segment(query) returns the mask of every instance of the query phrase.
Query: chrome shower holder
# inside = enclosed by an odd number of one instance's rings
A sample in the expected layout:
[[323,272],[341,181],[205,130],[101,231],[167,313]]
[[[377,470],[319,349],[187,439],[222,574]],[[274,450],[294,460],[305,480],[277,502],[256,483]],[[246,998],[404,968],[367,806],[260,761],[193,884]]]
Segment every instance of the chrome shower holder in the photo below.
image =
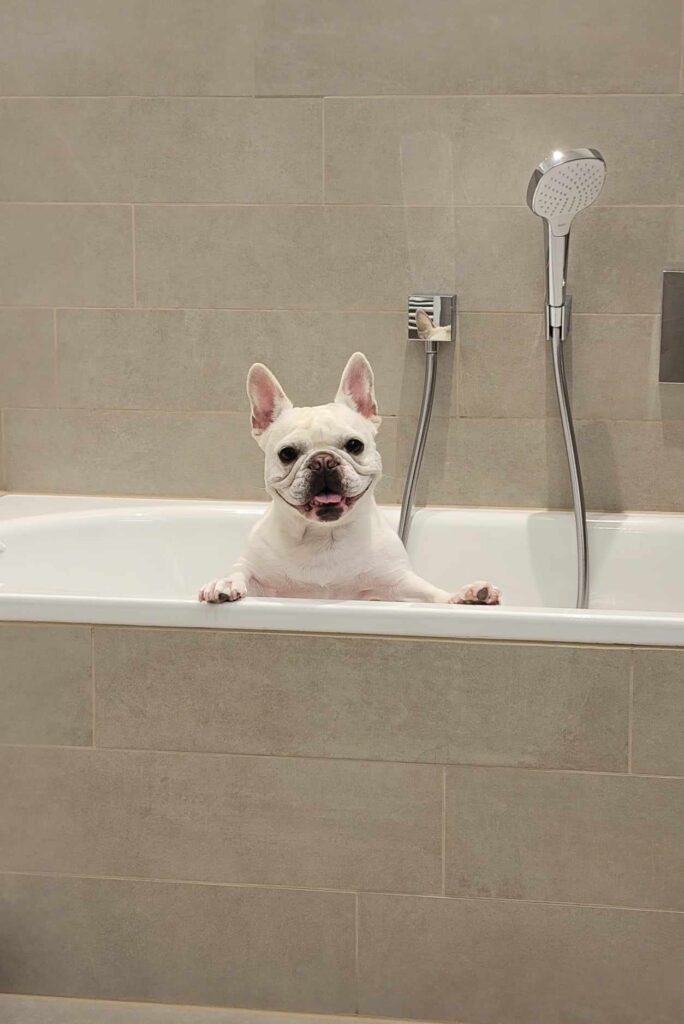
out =
[[455,335],[457,296],[428,293],[416,293],[408,297],[408,341],[423,341],[425,353],[425,377],[418,423],[402,499],[399,528],[399,536],[405,545],[407,540],[416,491],[428,435],[434,399],[439,344],[453,340]]
[[566,341],[570,334],[572,305],[572,298],[569,294],[565,299],[563,304],[560,308],[560,325],[556,326],[552,324],[551,307],[547,304],[545,307],[545,318],[546,340],[550,342],[554,340],[554,331],[560,329],[560,341]]

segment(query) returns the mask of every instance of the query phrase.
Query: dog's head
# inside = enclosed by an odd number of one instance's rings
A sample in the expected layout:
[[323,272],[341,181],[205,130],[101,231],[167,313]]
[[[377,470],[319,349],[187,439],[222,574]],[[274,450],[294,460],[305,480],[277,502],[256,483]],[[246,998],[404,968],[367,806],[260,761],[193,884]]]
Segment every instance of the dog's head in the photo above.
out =
[[251,406],[252,433],[265,455],[265,481],[268,492],[276,501],[283,502],[296,513],[313,522],[333,524],[350,515],[357,504],[369,497],[382,472],[381,460],[375,444],[375,435],[380,423],[374,391],[374,378],[370,364],[363,354],[355,353],[346,364],[334,402],[314,407],[294,407],[271,371],[261,363],[253,364],[247,376],[247,390]]

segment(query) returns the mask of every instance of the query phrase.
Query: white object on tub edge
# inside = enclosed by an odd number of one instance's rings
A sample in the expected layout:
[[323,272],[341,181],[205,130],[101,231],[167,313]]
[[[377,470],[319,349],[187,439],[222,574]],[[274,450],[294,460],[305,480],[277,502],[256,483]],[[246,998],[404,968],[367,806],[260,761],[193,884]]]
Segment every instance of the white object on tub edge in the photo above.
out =
[[[527,510],[432,508],[416,512],[408,546],[416,571],[451,591],[473,578],[489,578],[502,588],[504,604],[499,608],[368,602],[250,598],[233,605],[206,606],[197,602],[197,590],[208,579],[227,571],[242,547],[248,531],[265,506],[257,503],[24,495],[0,496],[0,620],[274,630],[438,637],[684,646],[684,516],[663,514],[590,515],[591,609],[580,612],[571,607],[574,594],[574,527],[571,513]],[[385,510],[396,524],[398,509]]]

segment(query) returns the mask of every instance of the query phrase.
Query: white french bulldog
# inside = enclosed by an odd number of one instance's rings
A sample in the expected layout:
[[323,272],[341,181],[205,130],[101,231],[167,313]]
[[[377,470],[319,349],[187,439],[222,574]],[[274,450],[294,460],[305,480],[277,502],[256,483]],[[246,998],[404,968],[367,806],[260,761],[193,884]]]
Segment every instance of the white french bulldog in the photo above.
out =
[[294,408],[274,376],[264,364],[253,364],[246,379],[251,408],[252,433],[265,455],[265,484],[273,502],[252,530],[244,553],[227,576],[208,583],[199,591],[200,602],[236,601],[246,596],[409,601],[457,604],[499,604],[500,590],[486,581],[473,582],[454,593],[441,590],[413,572],[401,540],[377,506],[373,492],[383,470],[374,439],[380,425],[371,366],[363,353],[354,353],[346,365],[334,403],[307,408]]

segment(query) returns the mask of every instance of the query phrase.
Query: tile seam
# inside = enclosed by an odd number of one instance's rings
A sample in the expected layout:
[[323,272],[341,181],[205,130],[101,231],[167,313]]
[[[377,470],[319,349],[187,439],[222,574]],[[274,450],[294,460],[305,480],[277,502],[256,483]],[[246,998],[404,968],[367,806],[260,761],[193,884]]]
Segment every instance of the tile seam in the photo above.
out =
[[138,303],[137,275],[136,237],[135,204],[131,204],[131,231],[132,253],[132,294],[133,308],[138,308]]
[[627,750],[627,771],[629,775],[633,774],[632,767],[633,745],[633,709],[634,687],[635,657],[635,651],[633,647],[630,653],[629,676],[628,699],[628,727]]
[[442,768],[442,791],[441,795],[442,799],[441,810],[442,810],[441,819],[441,893],[443,897],[446,893],[446,794],[447,768],[445,764]]
[[335,889],[323,887],[251,882],[231,882],[137,876],[82,874],[42,871],[24,871],[12,869],[0,869],[0,876],[70,880],[79,880],[141,884],[197,886],[228,889],[321,894],[352,897],[359,900],[369,896],[376,897],[411,899],[458,903],[498,903],[555,907],[583,910],[601,910],[619,913],[640,913],[669,915],[675,917],[684,917],[684,909],[645,907],[616,904],[588,903],[495,896],[478,896],[451,894],[403,892],[376,889],[360,890],[352,888]]
[[[449,767],[477,771],[504,772],[521,772],[531,774],[548,774],[615,779],[635,779],[684,782],[684,775],[664,775],[593,769],[580,769],[561,767],[541,767],[501,763],[492,764],[462,761],[439,762],[422,760],[375,758],[364,756],[347,756],[343,755],[272,753],[220,750],[180,749],[165,747],[128,747],[104,745],[93,746],[70,744],[33,744],[0,742],[0,750],[6,749],[87,752],[129,754],[152,755],[170,755],[180,757],[203,757],[214,758],[269,759],[283,761],[326,762],[345,764],[356,764],[385,766],[404,765],[446,771]],[[49,623],[20,623],[20,625],[34,625],[39,627]],[[93,626],[93,632],[103,626]],[[155,627],[131,627],[146,629]],[[67,627],[75,624],[67,623]]]
[[[320,211],[325,208],[345,209],[422,210],[529,210],[525,203],[419,203],[393,202],[298,202],[276,201],[252,202],[237,200],[198,200],[180,201],[136,199],[129,197],[112,201],[82,200],[48,200],[0,199],[0,207],[51,207],[126,208],[134,205],[138,207],[180,209],[192,208],[213,209],[307,209]],[[682,208],[684,203],[674,201],[661,203],[599,203],[594,208],[594,212],[617,209],[650,209],[665,210]]]

